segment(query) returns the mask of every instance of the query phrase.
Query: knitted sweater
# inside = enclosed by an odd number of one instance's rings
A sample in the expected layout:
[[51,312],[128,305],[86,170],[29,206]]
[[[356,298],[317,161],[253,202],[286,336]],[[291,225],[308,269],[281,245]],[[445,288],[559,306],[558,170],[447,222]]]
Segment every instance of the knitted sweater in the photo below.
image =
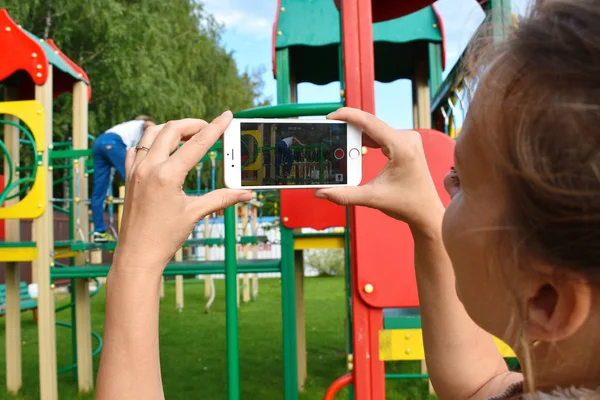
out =
[[600,400],[600,387],[596,390],[584,388],[568,387],[570,388],[557,388],[550,392],[523,393],[523,383],[518,383],[512,385],[502,394],[488,398],[487,400]]

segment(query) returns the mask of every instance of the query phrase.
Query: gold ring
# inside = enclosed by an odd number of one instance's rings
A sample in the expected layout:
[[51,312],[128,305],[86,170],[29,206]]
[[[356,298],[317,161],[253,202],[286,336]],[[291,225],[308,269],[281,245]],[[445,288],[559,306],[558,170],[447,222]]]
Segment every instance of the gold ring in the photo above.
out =
[[144,146],[138,145],[135,147],[136,154],[138,150],[143,150],[148,151],[151,149],[149,148]]

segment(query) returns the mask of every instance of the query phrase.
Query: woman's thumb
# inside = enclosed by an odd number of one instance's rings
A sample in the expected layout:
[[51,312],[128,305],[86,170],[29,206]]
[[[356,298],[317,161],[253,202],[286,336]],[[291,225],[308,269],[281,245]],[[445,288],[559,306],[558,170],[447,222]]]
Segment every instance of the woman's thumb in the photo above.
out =
[[193,199],[188,206],[190,211],[198,220],[209,214],[226,208],[240,202],[249,201],[253,198],[249,191],[241,190],[223,189],[219,189]]
[[368,188],[365,186],[358,186],[356,187],[330,188],[324,189],[320,189],[315,192],[315,197],[328,200],[339,205],[364,205],[369,206],[368,201]]

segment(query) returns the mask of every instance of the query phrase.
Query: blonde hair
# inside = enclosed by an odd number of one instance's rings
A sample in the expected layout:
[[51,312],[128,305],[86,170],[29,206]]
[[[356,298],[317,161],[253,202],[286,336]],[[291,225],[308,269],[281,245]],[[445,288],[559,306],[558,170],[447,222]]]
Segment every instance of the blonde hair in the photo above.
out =
[[[531,260],[540,261],[555,268],[556,273],[574,272],[593,284],[600,285],[600,164],[600,42],[600,9],[596,0],[540,0],[529,17],[520,20],[518,26],[505,42],[497,43],[488,35],[480,35],[471,48],[467,74],[477,86],[465,125],[481,142],[481,148],[504,189],[505,197],[497,204],[502,207],[503,224],[511,228],[498,234],[502,244],[501,255],[511,254],[518,267],[530,268]],[[522,363],[528,392],[535,391],[531,346],[521,331]],[[524,310],[518,309],[523,330],[528,319]]]

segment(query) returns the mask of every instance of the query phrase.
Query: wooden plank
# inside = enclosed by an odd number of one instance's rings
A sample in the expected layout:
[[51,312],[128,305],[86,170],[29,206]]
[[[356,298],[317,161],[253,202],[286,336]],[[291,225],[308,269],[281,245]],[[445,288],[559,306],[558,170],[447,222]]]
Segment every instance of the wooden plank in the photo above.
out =
[[[183,309],[184,305],[184,284],[183,275],[176,275],[175,279],[176,299],[176,308],[180,313]],[[183,259],[183,250],[180,248],[175,254],[174,258],[175,262],[181,262]]]
[[294,251],[295,261],[295,283],[296,287],[295,292],[296,311],[297,363],[298,387],[298,391],[304,391],[307,377],[307,365],[306,342],[305,304],[304,297],[304,264],[303,251],[301,250]]
[[[204,275],[204,292],[205,298],[210,298],[212,291],[212,275]],[[204,238],[207,238],[210,232],[210,216],[206,216],[204,219]],[[205,256],[205,260],[207,261],[211,260],[210,251],[210,246],[204,245]]]
[[[53,192],[53,180],[50,173],[46,182],[46,191],[47,201],[45,213],[33,221],[33,239],[37,244],[39,255],[38,259],[33,262],[33,274],[39,286],[38,307],[39,312],[38,329],[39,363],[40,397],[45,400],[58,400],[57,377],[56,341],[55,323],[54,298],[50,280],[50,267],[53,263],[52,253],[54,249],[53,208],[52,202]],[[53,95],[52,91],[53,73],[52,66],[48,67],[48,79],[44,85],[35,87],[35,99],[42,104],[44,112],[45,144],[44,149],[37,149],[42,152],[42,165],[47,171],[49,164],[48,150],[52,143],[52,103]]]
[[[91,391],[94,385],[92,352],[90,299],[89,284],[88,279],[76,279],[75,286],[76,338],[77,342],[77,366],[78,388],[80,393],[86,393]],[[82,81],[75,83],[73,90],[73,149],[78,150],[88,149],[88,86]],[[87,222],[88,210],[88,203],[76,201],[73,205],[75,209],[75,217],[72,221],[75,234],[77,239],[87,241],[89,236],[89,227]],[[85,174],[85,161],[83,157],[73,161],[74,188],[76,192],[74,196],[76,200],[88,197],[88,180]],[[75,258],[75,265],[86,265],[86,252],[80,252]]]
[[[6,338],[5,343],[7,391],[12,394],[16,394],[22,387],[22,362],[20,300],[20,266],[18,262],[6,262],[5,267],[6,303],[5,330]],[[4,125],[4,141],[13,162],[12,175],[17,179],[16,166],[20,164],[19,139],[19,132],[17,128],[9,125]],[[7,242],[20,242],[20,220],[5,220],[5,238]],[[15,97],[13,91],[6,89],[5,94],[5,100],[10,100]],[[6,207],[17,203],[20,199],[16,198],[4,202]],[[4,171],[5,177],[9,170],[8,159],[4,157]],[[17,123],[17,117],[6,115],[5,119]],[[14,249],[3,249],[4,251],[8,250],[7,257],[9,252],[14,254]],[[16,186],[15,191],[20,189]],[[32,249],[37,254],[36,249]]]

